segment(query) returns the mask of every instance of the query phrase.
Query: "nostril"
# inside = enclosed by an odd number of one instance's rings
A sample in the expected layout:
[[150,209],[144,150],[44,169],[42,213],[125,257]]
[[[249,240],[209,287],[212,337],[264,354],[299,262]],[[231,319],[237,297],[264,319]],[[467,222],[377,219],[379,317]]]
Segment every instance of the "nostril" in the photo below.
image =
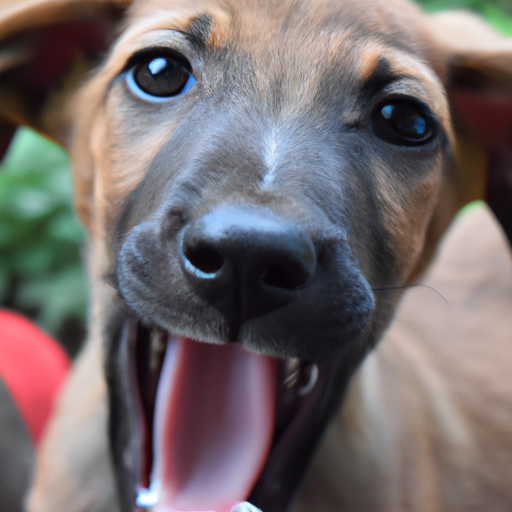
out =
[[310,276],[310,273],[300,266],[294,265],[289,266],[279,265],[275,265],[268,269],[261,279],[262,283],[268,286],[290,290],[294,290],[306,284]]
[[214,247],[205,243],[200,243],[196,245],[183,247],[182,251],[185,258],[185,263],[186,265],[190,264],[193,268],[194,272],[198,270],[204,274],[215,275],[221,270],[224,265],[225,261],[220,252]]

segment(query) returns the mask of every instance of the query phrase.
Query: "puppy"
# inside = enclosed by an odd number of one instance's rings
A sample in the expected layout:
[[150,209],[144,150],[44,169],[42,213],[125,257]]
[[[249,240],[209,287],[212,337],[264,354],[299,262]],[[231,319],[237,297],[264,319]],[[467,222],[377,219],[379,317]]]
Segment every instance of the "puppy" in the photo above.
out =
[[[446,348],[433,329],[409,340],[407,317],[423,310],[423,298],[406,309],[398,328],[353,376],[390,324],[404,289],[419,278],[430,262],[441,237],[458,209],[474,199],[486,199],[508,235],[512,235],[510,189],[512,106],[512,43],[469,14],[427,16],[403,0],[260,0],[12,0],[3,2],[0,16],[2,141],[5,147],[16,125],[26,123],[69,148],[74,170],[75,205],[90,238],[91,305],[88,342],[69,381],[42,449],[28,511],[205,511],[228,512],[239,502],[250,502],[265,512],[282,512],[292,507],[307,468],[327,427],[331,424],[297,506],[300,511],[509,510],[512,499],[507,475],[512,465],[510,441],[496,442],[495,431],[512,423],[491,415],[493,375],[511,373],[500,349],[477,371],[463,371],[482,362],[477,349],[467,350],[462,342]],[[474,401],[466,378],[481,378],[488,393]],[[439,319],[429,316],[427,328]]]

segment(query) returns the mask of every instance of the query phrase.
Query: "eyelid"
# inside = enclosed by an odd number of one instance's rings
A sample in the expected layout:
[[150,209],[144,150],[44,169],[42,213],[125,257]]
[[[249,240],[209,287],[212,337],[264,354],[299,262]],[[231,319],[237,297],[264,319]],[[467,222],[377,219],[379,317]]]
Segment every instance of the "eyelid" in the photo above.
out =
[[377,103],[387,97],[398,97],[418,102],[426,107],[429,111],[433,113],[430,105],[434,103],[433,100],[428,93],[422,86],[420,82],[413,77],[403,76],[384,87],[377,96]]
[[161,57],[168,57],[170,56],[180,62],[181,65],[191,73],[192,73],[192,66],[187,57],[180,53],[180,52],[173,49],[160,47],[149,47],[140,50],[131,55],[122,69],[119,74],[125,73],[141,62],[152,57],[156,58]]
[[[124,74],[130,67],[132,60],[135,56],[142,56],[145,52],[156,51],[167,52],[180,55],[189,62],[196,73],[200,67],[201,61],[201,55],[197,53],[185,35],[177,29],[171,29],[167,28],[163,29],[142,30],[138,28],[137,32],[128,30],[118,41],[103,67],[102,72],[106,75],[112,77],[109,81],[107,87],[107,95],[119,80],[124,78]],[[163,21],[158,19],[159,23]]]

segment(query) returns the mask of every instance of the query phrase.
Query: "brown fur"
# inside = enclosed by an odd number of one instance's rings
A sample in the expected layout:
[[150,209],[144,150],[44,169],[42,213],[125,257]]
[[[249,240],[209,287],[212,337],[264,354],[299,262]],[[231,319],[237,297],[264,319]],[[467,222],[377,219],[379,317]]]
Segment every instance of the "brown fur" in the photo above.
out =
[[511,328],[509,306],[512,295],[512,263],[507,242],[487,208],[479,207],[463,215],[451,228],[432,266],[422,282],[432,288],[419,287],[409,290],[397,312],[395,322],[380,345],[367,359],[353,383],[345,408],[331,427],[318,454],[299,510],[402,511],[507,511],[512,501],[510,483],[510,466],[512,454],[509,333]]
[[[104,278],[115,265],[111,239],[129,194],[148,177],[180,122],[154,106],[132,100],[118,75],[133,52],[152,46],[172,46],[194,61],[193,49],[179,31],[191,30],[198,18],[210,20],[205,44],[213,52],[233,49],[250,59],[234,58],[229,72],[244,85],[232,99],[237,110],[254,103],[268,107],[269,124],[278,118],[302,128],[304,111],[310,124],[323,129],[325,111],[308,111],[323,86],[328,95],[355,99],[385,63],[390,73],[402,77],[393,83],[391,93],[412,95],[429,105],[446,134],[447,154],[416,161],[412,170],[398,157],[390,167],[393,149],[371,156],[371,174],[360,185],[370,182],[378,208],[376,220],[358,215],[357,208],[372,210],[359,188],[350,190],[354,213],[348,235],[361,269],[375,289],[378,273],[366,255],[374,224],[388,240],[398,287],[411,283],[425,270],[442,235],[459,208],[473,199],[485,199],[490,164],[489,145],[471,126],[471,120],[450,103],[460,83],[450,81],[455,72],[466,78],[469,70],[510,102],[512,91],[512,43],[494,33],[479,20],[463,15],[426,16],[402,0],[345,0],[341,11],[332,0],[291,1],[139,0],[132,3],[71,0],[3,1],[0,5],[0,76],[0,108],[5,124],[0,132],[7,140],[13,124],[25,123],[64,143],[70,150],[74,175],[76,208],[89,234],[89,270],[92,280],[89,338],[71,376],[42,449],[28,507],[28,512],[115,512],[117,505],[108,454],[106,387],[103,371],[106,316],[117,295]],[[381,345],[368,357],[352,383],[347,401],[326,435],[297,506],[302,511],[504,511],[512,506],[508,475],[512,469],[510,367],[508,354],[506,308],[512,288],[505,244],[486,214],[479,210],[459,220],[425,281],[448,300],[423,287],[409,292],[396,315],[397,319]],[[109,35],[118,34],[102,61],[62,111],[61,101],[77,81],[57,75],[39,103],[30,100],[35,92],[27,81],[37,47],[26,35],[55,23],[76,23],[78,13],[92,24],[109,22]],[[283,214],[301,216],[301,206],[291,194],[258,189],[252,171],[241,165],[239,173],[212,190],[195,213],[196,217],[225,200],[272,205]],[[381,305],[382,318],[374,319],[376,333],[382,332],[400,293]],[[363,109],[356,100],[346,106],[341,123],[356,125]],[[155,181],[147,194],[156,204],[166,178],[154,170]],[[90,63],[84,56],[74,72],[81,80]],[[467,245],[479,239],[469,258]],[[330,190],[341,204],[347,197]],[[487,302],[482,294],[493,287]],[[504,143],[492,148],[503,152]],[[77,48],[85,43],[77,37]],[[215,87],[214,79],[204,87]]]

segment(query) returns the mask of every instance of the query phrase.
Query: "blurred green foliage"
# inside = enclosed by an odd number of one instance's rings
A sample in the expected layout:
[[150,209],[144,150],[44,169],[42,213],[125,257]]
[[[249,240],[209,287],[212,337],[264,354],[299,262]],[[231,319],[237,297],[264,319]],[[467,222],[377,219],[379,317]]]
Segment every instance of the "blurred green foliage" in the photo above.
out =
[[[20,129],[17,134],[6,158],[0,168],[0,306],[16,309],[30,316],[48,332],[61,339],[71,352],[75,351],[83,334],[83,327],[86,314],[86,288],[80,253],[84,235],[71,206],[71,176],[68,159],[62,150],[27,129]],[[448,8],[470,8],[482,14],[502,32],[512,35],[512,0],[417,0],[428,12]]]
[[485,0],[416,0],[426,11],[431,12],[449,8],[456,8],[471,9],[481,14],[500,31],[507,35],[512,35],[512,0],[495,0],[491,1]]
[[71,207],[71,176],[68,159],[63,150],[28,129],[19,129],[0,168],[0,305],[24,312],[31,316],[48,332],[58,337],[66,337],[71,329],[76,336],[81,329],[72,327],[83,323],[86,310],[86,289],[80,254],[84,233]]

